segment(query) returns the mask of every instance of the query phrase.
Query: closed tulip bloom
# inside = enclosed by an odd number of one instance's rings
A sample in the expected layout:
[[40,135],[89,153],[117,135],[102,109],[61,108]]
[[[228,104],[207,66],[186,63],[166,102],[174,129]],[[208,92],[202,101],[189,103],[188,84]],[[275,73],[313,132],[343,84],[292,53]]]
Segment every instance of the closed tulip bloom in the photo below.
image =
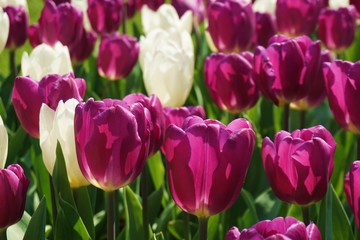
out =
[[14,83],[14,87],[12,95],[12,102],[18,118],[25,131],[35,138],[39,137],[39,114],[42,103],[44,103],[55,111],[60,100],[65,101],[69,99],[74,98],[79,101],[82,101],[85,91],[86,86],[85,79],[75,78],[73,74],[62,75],[50,74],[38,81],[34,80],[29,77],[17,77]]
[[88,0],[71,0],[71,5],[75,6],[78,9],[82,11],[83,17],[83,21],[84,27],[87,33],[88,32],[93,31],[91,27],[90,21],[87,13],[88,5]]
[[228,232],[224,240],[245,240],[276,239],[311,240],[321,240],[321,234],[317,226],[312,222],[307,226],[303,222],[299,221],[295,218],[291,217],[278,217],[272,220],[264,220],[257,223],[248,229],[244,229],[240,232],[237,227],[232,227]]
[[354,214],[355,221],[358,228],[359,230],[360,228],[360,197],[359,185],[360,183],[360,160],[359,162],[358,160],[353,162],[348,173],[345,175],[344,186],[347,201]]
[[1,203],[0,208],[0,230],[5,229],[11,225],[19,221],[23,214],[25,208],[26,196],[27,190],[29,185],[29,181],[20,165],[16,164],[12,164],[5,169],[0,169],[0,199]]
[[112,33],[117,31],[120,25],[122,16],[122,0],[88,0],[88,6],[87,13],[93,30],[99,34],[102,35],[106,33]]
[[42,43],[40,39],[39,32],[39,26],[37,24],[33,24],[28,27],[28,38],[31,45],[34,48]]
[[320,11],[323,5],[321,0],[278,0],[276,6],[276,17],[278,29],[281,33],[291,36],[309,35],[314,31]]
[[150,131],[150,136],[149,151],[148,155],[151,156],[157,152],[160,148],[162,144],[164,136],[164,115],[162,106],[160,101],[156,95],[152,95],[148,97],[140,93],[133,93],[135,94],[130,94],[126,96],[123,100],[129,104],[140,103],[147,109],[149,113],[146,117],[147,117],[150,123],[149,127]]
[[333,50],[340,51],[345,49],[349,47],[352,43],[355,37],[356,25],[356,20],[357,12],[354,6],[350,6],[345,8],[333,9],[327,8],[322,11],[319,17],[318,24],[319,25],[317,33],[319,38],[325,45],[328,49]]
[[142,7],[146,5],[148,7],[154,11],[156,11],[159,7],[163,5],[165,1],[163,0],[134,0],[136,4],[136,8],[139,10],[143,8]]
[[69,47],[77,43],[82,38],[83,30],[83,15],[81,11],[69,3],[64,3],[57,5],[52,1],[46,1],[45,5],[41,13],[39,20],[39,32],[40,38],[42,42],[50,45],[54,45],[58,40],[64,45],[69,46]]
[[272,15],[268,13],[263,13],[257,12],[255,13],[256,17],[256,28],[255,41],[255,45],[260,45],[266,47],[268,46],[269,39],[276,34],[277,30],[275,19]]
[[252,4],[244,0],[217,0],[210,3],[207,8],[208,26],[207,30],[209,32],[213,42],[218,50],[222,52],[237,52],[247,50],[251,46],[255,31],[255,15],[252,9]]
[[75,188],[88,185],[90,184],[84,177],[79,167],[78,161],[77,159],[75,146],[74,123],[75,108],[79,102],[75,99],[69,99],[64,103],[61,99],[55,111],[45,104],[43,102],[40,112],[40,127],[40,145],[45,166],[50,174],[52,175],[56,160],[56,153],[57,143],[59,142],[63,153],[68,177],[71,188]]
[[84,28],[82,31],[83,31],[82,38],[77,43],[72,45],[69,50],[70,52],[71,59],[73,63],[80,63],[84,61],[90,56],[94,49],[97,38],[97,36],[95,32],[89,31],[91,32],[86,32]]
[[157,28],[160,28],[167,31],[172,28],[176,28],[180,31],[186,31],[191,33],[192,27],[192,16],[191,11],[187,11],[180,19],[178,14],[173,6],[169,4],[164,4],[155,12],[145,5],[141,10],[142,20],[142,24],[145,34],[150,34],[148,33]]
[[5,46],[8,38],[9,32],[9,27],[10,27],[9,23],[9,19],[8,15],[4,12],[2,8],[0,6],[0,26],[2,30],[0,32],[0,53],[1,53]]
[[29,56],[27,52],[23,53],[21,61],[21,68],[23,76],[28,76],[38,81],[46,75],[49,74],[57,74],[62,75],[72,73],[73,71],[69,51],[67,47],[62,45],[59,41],[52,47],[46,44],[41,44],[34,48]]
[[205,119],[206,116],[204,108],[201,106],[189,106],[185,107],[177,107],[175,108],[171,107],[167,107],[163,108],[164,115],[165,119],[165,129],[164,127],[165,131],[169,125],[173,124],[181,128],[186,118],[190,116],[197,116],[203,119]]
[[187,117],[181,129],[175,125],[170,125],[167,129],[163,146],[164,153],[167,160],[167,170],[172,197],[177,205],[186,212],[201,217],[207,217],[221,212],[231,207],[237,198],[243,185],[254,147],[255,135],[250,123],[244,119],[236,119],[226,126],[216,120],[204,120],[197,116]]
[[6,45],[6,48],[12,49],[16,49],[24,44],[28,36],[28,19],[29,17],[26,9],[22,6],[15,7],[13,6],[8,6],[4,8],[4,12],[6,12],[9,18],[9,33]]
[[246,52],[239,54],[213,54],[209,57],[207,57],[204,65],[205,81],[207,87],[214,102],[220,109],[234,113],[240,113],[252,107],[257,101],[259,97],[259,91],[253,79],[253,73],[252,60],[253,58],[252,53]]
[[334,155],[336,144],[331,134],[323,126],[316,126],[308,129],[296,130],[291,133],[284,131],[276,133],[274,143],[267,137],[263,140],[262,149],[262,159],[264,168],[271,187],[277,197],[283,201],[303,205],[308,205],[316,202],[322,199],[326,193],[332,172],[334,163]]
[[156,29],[150,32],[147,36],[140,39],[140,49],[139,60],[143,73],[144,83],[148,94],[154,94],[158,96],[163,106],[168,106],[177,107],[184,104],[189,94],[192,87],[194,71],[194,52],[192,40],[190,34],[185,31],[179,31],[173,27],[169,32],[161,29]]
[[179,15],[179,16],[183,16],[188,10],[192,11],[194,18],[196,17],[198,20],[198,22],[202,22],[205,16],[204,17],[205,13],[204,1],[202,0],[173,0],[172,3],[172,4],[176,10]]
[[98,71],[100,75],[107,78],[111,80],[115,80],[126,77],[131,71],[137,61],[139,53],[139,45],[136,38],[131,37],[124,34],[120,35],[116,33],[110,36],[108,35],[103,36],[100,44],[97,62],[98,67]]
[[268,41],[270,45],[266,48],[260,46],[256,48],[254,56],[254,78],[264,96],[272,100],[276,105],[281,106],[287,103],[299,100],[305,97],[309,91],[314,76],[317,72],[320,62],[321,50],[320,41],[313,42],[309,37],[305,36],[289,39],[283,36],[275,36]]
[[360,62],[354,63],[340,60],[336,60],[331,63],[327,63],[323,65],[323,71],[326,89],[330,108],[336,121],[340,124],[341,127],[356,134],[360,134],[360,115],[357,104],[360,94],[360,80],[359,76],[360,68]]
[[0,168],[4,168],[6,161],[8,150],[8,136],[6,127],[5,127],[2,119],[0,115],[0,140],[1,138],[0,145]]

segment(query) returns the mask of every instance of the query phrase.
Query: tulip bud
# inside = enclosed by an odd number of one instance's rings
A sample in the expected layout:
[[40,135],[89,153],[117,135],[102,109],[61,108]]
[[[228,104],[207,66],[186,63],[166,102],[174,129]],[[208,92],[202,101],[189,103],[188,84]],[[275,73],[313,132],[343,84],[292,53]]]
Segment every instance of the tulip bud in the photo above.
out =
[[336,121],[340,124],[341,127],[356,134],[360,134],[360,114],[357,103],[360,96],[360,83],[359,79],[360,67],[360,61],[355,63],[340,60],[336,60],[331,63],[324,63],[323,68],[324,80],[330,108]]
[[76,79],[72,73],[63,76],[55,74],[51,74],[47,75],[38,82],[29,77],[17,77],[14,83],[14,87],[12,95],[12,102],[19,121],[27,133],[36,138],[39,137],[39,114],[42,103],[48,105],[51,109],[56,110],[59,101],[61,100],[65,101],[69,99],[74,98],[81,102],[85,92],[86,87],[84,79],[77,78]]
[[75,108],[79,102],[75,99],[69,99],[64,103],[61,99],[55,111],[43,103],[40,112],[40,122],[39,126],[40,130],[40,145],[45,166],[50,174],[53,175],[53,170],[56,160],[56,153],[57,143],[59,142],[63,153],[70,186],[73,188],[89,185],[89,182],[85,179],[80,170],[76,155],[74,129],[74,122]]
[[214,102],[220,109],[234,113],[240,113],[250,108],[255,105],[259,97],[259,91],[253,79],[253,72],[252,61],[253,57],[252,53],[246,52],[239,54],[213,54],[209,57],[207,57],[204,65],[205,81],[207,87]]
[[180,31],[186,31],[191,33],[192,27],[192,16],[191,11],[187,11],[180,19],[175,9],[172,5],[168,4],[164,4],[156,11],[152,10],[146,6],[143,7],[141,11],[142,19],[142,23],[145,34],[149,34],[153,30],[159,28],[164,29],[162,30],[168,31],[172,28],[176,28]]
[[40,39],[39,32],[39,26],[35,24],[28,26],[28,35],[29,41],[32,47],[34,48],[42,43]]
[[319,41],[313,42],[309,37],[305,36],[289,39],[283,36],[275,36],[269,40],[269,45],[266,49],[260,46],[256,48],[254,56],[254,78],[264,96],[272,100],[276,105],[281,106],[287,103],[299,100],[305,97],[309,91],[311,83],[320,63],[321,46]]
[[317,126],[307,129],[297,130],[291,133],[284,131],[276,133],[274,143],[267,137],[263,140],[262,147],[262,159],[264,168],[271,187],[276,196],[283,201],[303,205],[308,205],[316,202],[322,199],[326,193],[333,169],[336,144],[331,134],[323,126]]
[[251,125],[246,119],[236,119],[226,126],[216,120],[204,120],[195,116],[187,117],[181,129],[175,125],[170,125],[166,132],[163,147],[164,153],[167,160],[167,170],[169,181],[170,190],[175,203],[184,211],[199,217],[207,217],[221,212],[229,208],[236,200],[241,190],[253,151],[255,140],[255,134],[252,129]]
[[67,47],[62,45],[60,42],[57,42],[54,47],[52,47],[46,44],[41,44],[32,50],[30,57],[27,52],[24,52],[22,56],[21,62],[22,76],[28,76],[38,81],[46,75],[49,74],[57,74],[62,75],[71,73],[73,71],[71,63],[69,51]]
[[355,8],[352,6],[345,8],[333,9],[327,8],[321,11],[318,22],[319,26],[317,31],[319,38],[325,45],[328,49],[333,50],[340,51],[345,49],[349,47],[352,43],[355,37],[356,25],[356,17],[357,13]]
[[6,45],[6,48],[13,49],[17,48],[23,45],[25,42],[27,38],[28,34],[28,14],[26,10],[23,6],[13,7],[15,6],[8,6],[4,8],[4,12],[6,12],[9,18],[9,33]]
[[120,35],[115,33],[111,36],[106,35],[102,37],[99,49],[99,53],[97,63],[98,67],[98,71],[100,75],[109,79],[114,80],[125,77],[129,74],[136,63],[138,58],[139,52],[139,45],[136,38],[130,37],[124,34]]
[[320,11],[323,5],[321,0],[278,0],[276,6],[276,17],[278,29],[282,34],[285,34],[290,36],[309,35],[314,31]]
[[150,32],[147,36],[140,39],[140,52],[139,57],[140,65],[143,71],[144,84],[148,94],[154,94],[158,96],[163,106],[180,106],[184,104],[190,92],[193,83],[194,65],[194,52],[192,40],[190,34],[185,31],[180,31],[174,28],[173,28],[168,32],[161,29],[156,29]]
[[5,46],[8,38],[9,32],[10,22],[9,24],[9,19],[8,15],[4,12],[2,8],[0,6],[0,28],[2,29],[0,32],[0,53],[1,53]]
[[252,4],[247,1],[227,0],[228,1],[217,0],[209,3],[207,10],[208,22],[208,27],[207,29],[217,49],[223,52],[237,52],[247,50],[251,46],[255,32],[255,15],[252,9]]
[[86,60],[91,54],[94,49],[97,37],[96,33],[92,32],[86,32],[84,28],[83,31],[82,38],[75,44],[71,46],[69,50],[70,52],[71,58],[74,63],[80,63]]
[[4,168],[6,161],[8,150],[8,136],[6,128],[4,125],[3,121],[0,115],[0,140],[1,138],[0,145],[0,168]]
[[248,229],[244,229],[240,232],[237,227],[232,227],[226,235],[225,240],[238,240],[253,239],[251,240],[260,239],[274,239],[313,240],[321,240],[321,234],[317,226],[312,222],[306,227],[303,222],[299,221],[295,218],[291,217],[278,217],[272,220],[264,220],[257,223]]
[[204,1],[202,0],[196,0],[192,1],[184,0],[173,0],[172,3],[172,4],[176,10],[179,16],[183,16],[188,10],[192,11],[194,18],[196,17],[197,18],[199,23],[203,21],[205,16],[204,17],[205,13]]
[[360,197],[360,193],[358,189],[360,182],[360,161],[354,161],[350,167],[350,171],[346,174],[344,182],[344,187],[347,200],[348,203],[354,214],[355,221],[358,228],[359,230],[360,228]]
[[191,106],[187,107],[180,107],[174,108],[170,107],[166,107],[163,109],[165,120],[165,127],[164,129],[166,130],[170,124],[173,124],[180,128],[181,128],[186,118],[190,116],[197,116],[203,119],[205,119],[206,116],[204,108],[201,106]]
[[93,30],[99,34],[102,35],[106,33],[112,33],[117,31],[119,27],[121,22],[122,4],[121,0],[88,0],[88,6],[87,13]]
[[27,190],[29,185],[29,181],[20,165],[16,164],[12,164],[5,169],[0,169],[0,203],[1,201],[0,210],[0,229],[5,229],[11,225],[19,221],[23,214],[25,208],[26,196]]
[[256,28],[255,41],[254,41],[256,45],[260,45],[266,47],[268,46],[269,39],[273,36],[274,36],[277,31],[275,20],[273,16],[268,13],[263,13],[257,12],[255,13],[256,19]]
[[77,106],[75,112],[75,140],[77,156],[80,168],[86,179],[93,185],[106,191],[112,191],[129,184],[140,174],[146,162],[148,152],[150,132],[148,127],[149,123],[142,103],[135,103],[130,105],[123,101],[118,100],[106,99],[102,101],[96,101],[89,99],[86,103],[82,103]]

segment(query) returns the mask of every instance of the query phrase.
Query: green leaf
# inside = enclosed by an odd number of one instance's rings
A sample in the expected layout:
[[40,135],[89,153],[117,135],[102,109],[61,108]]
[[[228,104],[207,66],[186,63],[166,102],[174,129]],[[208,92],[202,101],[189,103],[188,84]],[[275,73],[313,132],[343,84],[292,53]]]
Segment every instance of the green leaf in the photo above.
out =
[[147,164],[151,178],[155,187],[155,189],[159,189],[163,184],[164,186],[165,172],[165,168],[162,160],[160,151],[159,151],[147,160]]
[[220,239],[224,237],[222,236],[220,236],[218,230],[222,223],[221,224],[220,217],[222,215],[218,214],[215,214],[217,215],[212,216],[209,218],[208,227],[208,239]]
[[256,208],[254,202],[255,202],[253,198],[249,192],[244,189],[242,189],[241,192],[241,196],[245,202],[249,210],[254,221],[253,225],[254,224],[259,221],[258,214],[257,216]]
[[[27,229],[23,239],[26,240],[40,240],[45,239],[45,235],[46,215],[46,201],[44,196],[41,201],[33,215],[30,221]],[[20,238],[8,238],[11,239],[22,239]]]
[[26,231],[28,228],[29,223],[31,218],[31,216],[25,211],[21,219],[15,224],[9,227],[8,228],[6,232],[8,240],[9,239],[23,239]]
[[164,191],[164,187],[163,186],[161,187],[150,194],[148,198],[148,209],[149,221],[150,223],[155,222],[156,217],[160,211],[161,207],[161,202],[163,195]]
[[169,231],[172,235],[174,237],[177,239],[184,239],[185,228],[185,224],[183,220],[173,220],[168,223],[168,229]]
[[81,187],[73,190],[74,197],[77,209],[81,218],[83,221],[91,238],[95,240],[95,230],[93,218],[93,214],[92,207],[87,187]]
[[25,144],[24,143],[27,136],[27,134],[24,129],[20,126],[16,131],[14,135],[11,136],[10,134],[9,138],[8,153],[7,160],[7,164],[11,164],[15,162],[16,158],[20,156],[20,153],[25,146]]
[[160,233],[153,234],[152,238],[150,239],[153,240],[165,240],[165,238],[162,232],[158,232]]

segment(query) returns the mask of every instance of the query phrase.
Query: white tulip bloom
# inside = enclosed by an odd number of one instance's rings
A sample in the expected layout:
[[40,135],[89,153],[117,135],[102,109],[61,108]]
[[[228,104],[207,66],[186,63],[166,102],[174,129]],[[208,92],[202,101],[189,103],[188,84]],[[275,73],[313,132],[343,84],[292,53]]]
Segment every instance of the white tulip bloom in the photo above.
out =
[[342,7],[346,7],[350,5],[349,0],[329,0],[329,7],[332,8],[337,9]]
[[8,150],[8,136],[6,128],[4,125],[2,118],[0,116],[0,140],[1,138],[0,145],[0,168],[4,168],[5,166]]
[[158,96],[163,106],[169,106],[173,107],[182,106],[185,102],[190,92],[193,83],[194,65],[194,52],[192,40],[190,34],[186,31],[180,31],[174,28],[169,31],[165,31],[161,29],[156,29],[152,31],[145,37],[141,37],[140,42],[140,52],[139,57],[140,65],[143,71],[144,84],[148,94],[154,94]]
[[22,76],[29,76],[33,79],[39,81],[47,74],[57,74],[62,75],[67,74],[73,71],[69,51],[67,47],[62,45],[59,41],[52,47],[46,44],[41,44],[34,48],[29,56],[27,52],[23,53],[21,62]]
[[147,36],[150,32],[155,29],[160,28],[167,31],[172,28],[176,28],[180,31],[186,31],[191,34],[192,26],[192,13],[190,10],[186,11],[180,19],[175,9],[172,5],[168,4],[164,4],[159,7],[157,11],[154,11],[145,5],[142,7],[141,12],[142,24],[144,32]]
[[75,108],[79,102],[75,99],[70,99],[64,103],[61,99],[55,112],[45,104],[42,105],[40,112],[40,145],[45,166],[50,174],[52,175],[56,159],[56,152],[57,142],[59,142],[62,149],[65,161],[69,182],[72,188],[88,185],[89,183],[84,177],[79,167],[76,152],[75,141],[74,124]]
[[256,0],[253,5],[253,10],[256,12],[267,13],[271,13],[269,14],[275,15],[276,3],[277,0]]
[[4,12],[2,8],[0,6],[0,30],[1,28],[0,35],[0,53],[2,52],[6,44],[8,38],[9,32],[10,22],[9,24],[9,19],[8,15]]

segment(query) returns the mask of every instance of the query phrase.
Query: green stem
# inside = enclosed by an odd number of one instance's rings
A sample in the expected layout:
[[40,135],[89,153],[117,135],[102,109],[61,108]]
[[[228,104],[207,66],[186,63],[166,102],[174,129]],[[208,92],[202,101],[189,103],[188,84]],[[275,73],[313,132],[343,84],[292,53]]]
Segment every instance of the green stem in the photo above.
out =
[[7,236],[6,232],[7,228],[2,228],[4,229],[0,229],[0,240],[7,240]]
[[310,223],[310,206],[305,206],[301,207],[302,211],[303,219],[304,224],[307,225]]
[[56,224],[57,214],[57,204],[55,194],[54,186],[52,176],[49,174],[50,189],[51,197],[52,216],[53,222],[53,226],[54,228]]
[[185,230],[185,240],[191,240],[190,226],[189,221],[190,223],[190,218],[189,220],[190,217],[188,213],[184,212],[184,216]]
[[106,192],[107,202],[107,239],[110,240],[114,240],[116,239],[116,235],[115,212],[115,191],[109,191],[111,192]]
[[147,167],[146,164],[142,171],[141,178],[141,186],[142,204],[143,209],[142,213],[144,238],[145,240],[149,239],[149,232],[148,227],[149,223],[148,214],[148,196],[147,177]]
[[289,131],[289,125],[290,111],[290,107],[289,103],[286,103],[284,106],[284,115],[283,130],[285,131]]
[[13,78],[15,78],[17,75],[16,61],[15,56],[15,50],[10,50],[9,56],[10,60],[9,58],[10,64],[10,70]]
[[199,225],[199,240],[207,240],[208,221],[208,217],[198,217]]
[[305,125],[306,121],[306,110],[300,110],[300,129],[304,129],[306,124]]

